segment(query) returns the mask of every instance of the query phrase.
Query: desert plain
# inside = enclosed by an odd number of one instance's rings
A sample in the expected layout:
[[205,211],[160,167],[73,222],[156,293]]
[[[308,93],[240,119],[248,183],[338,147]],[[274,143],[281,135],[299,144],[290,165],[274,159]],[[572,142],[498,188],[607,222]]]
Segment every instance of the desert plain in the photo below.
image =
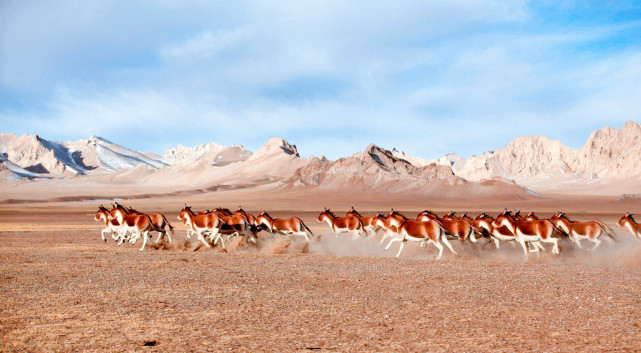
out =
[[[175,240],[139,250],[139,244],[118,246],[110,239],[104,243],[100,237],[101,225],[92,219],[98,205],[109,200],[43,200],[36,202],[5,201],[0,206],[0,351],[302,351],[423,351],[446,352],[502,351],[591,352],[641,350],[641,242],[615,223],[627,210],[633,212],[637,201],[609,197],[585,197],[558,195],[522,200],[491,199],[430,199],[420,195],[343,193],[332,195],[322,192],[282,192],[277,196],[254,189],[184,195],[171,194],[119,201],[145,211],[163,211],[175,228]],[[616,230],[617,242],[605,242],[594,254],[564,241],[559,257],[547,252],[525,258],[520,249],[504,244],[498,251],[490,244],[481,250],[452,241],[458,257],[445,250],[442,260],[434,260],[437,253],[433,245],[421,250],[415,242],[406,246],[401,258],[394,258],[398,245],[384,252],[379,233],[375,238],[352,240],[348,233],[337,237],[315,219],[325,206],[341,215],[353,206],[366,215],[396,209],[412,216],[427,207],[441,213],[452,210],[474,214],[484,211],[494,215],[504,208],[536,211],[543,218],[561,209],[576,219],[600,219]],[[240,205],[251,214],[266,210],[276,217],[299,216],[320,239],[307,243],[303,240],[260,233],[258,246],[230,242],[227,253],[218,248],[208,249],[186,236],[186,229],[177,219],[178,210],[187,202],[198,210],[222,205],[233,209]]]

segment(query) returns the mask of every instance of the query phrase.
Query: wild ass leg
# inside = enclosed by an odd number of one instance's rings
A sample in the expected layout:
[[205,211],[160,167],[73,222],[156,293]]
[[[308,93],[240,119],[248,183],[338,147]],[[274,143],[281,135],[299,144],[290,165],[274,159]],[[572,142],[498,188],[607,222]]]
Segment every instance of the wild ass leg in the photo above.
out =
[[533,245],[542,251],[546,251],[546,250],[541,243],[541,242],[536,241],[531,243],[533,244]]
[[558,243],[558,239],[550,237],[549,237],[545,239],[541,239],[541,241],[546,243],[550,243],[554,244],[552,251],[553,253],[558,255],[560,252]]
[[528,256],[528,248],[526,244],[525,245],[525,240],[521,237],[519,235],[519,237],[515,239],[521,246],[523,250],[524,254],[527,259]]
[[112,234],[111,233],[112,238],[114,241],[118,241],[119,240],[121,236],[122,230],[111,230]]
[[401,241],[404,239],[401,237],[395,237],[394,239],[393,237],[385,248],[385,250],[387,250],[391,247],[392,243],[399,241]]
[[[445,233],[443,233],[441,237],[441,239],[443,242],[450,250],[454,255],[458,255],[456,251],[454,251],[452,246],[449,242]],[[440,243],[436,243],[438,242],[438,237],[437,239],[434,243],[435,245],[438,244],[437,247],[439,247]],[[440,248],[442,254],[442,245]],[[440,254],[438,258],[439,260],[440,258]]]
[[577,236],[574,236],[570,237],[575,244],[581,249],[583,248],[581,244],[580,240]]
[[403,239],[399,248],[399,250],[396,256],[398,258],[400,255],[407,241],[406,239]]
[[155,242],[155,244],[157,244],[161,241],[160,240],[164,239],[165,234],[166,236],[166,232],[163,228],[159,233],[159,234]]
[[[435,258],[438,260],[440,260],[443,252],[443,247],[437,239],[436,241],[432,241],[430,240],[438,249],[439,251],[439,255]],[[449,246],[449,243],[447,243],[450,250],[456,254],[452,249],[450,244]]]
[[119,237],[120,239],[117,245],[119,246],[125,241],[125,237],[123,233],[119,233]]
[[106,232],[110,232],[110,230],[106,228],[101,231],[101,236],[103,241],[106,242],[105,233]]
[[202,233],[202,229],[201,231],[197,231],[197,236],[198,240],[199,240],[209,248],[211,248],[211,246],[207,241],[203,235]]
[[500,243],[499,239],[493,237],[489,238],[493,241],[497,250],[500,249],[500,244],[498,243]]
[[369,227],[365,228],[367,238],[372,237],[376,235],[376,232],[372,229],[374,228]]
[[149,237],[149,231],[146,231],[142,233],[143,241],[142,247],[138,250],[143,251],[147,243],[147,241]]

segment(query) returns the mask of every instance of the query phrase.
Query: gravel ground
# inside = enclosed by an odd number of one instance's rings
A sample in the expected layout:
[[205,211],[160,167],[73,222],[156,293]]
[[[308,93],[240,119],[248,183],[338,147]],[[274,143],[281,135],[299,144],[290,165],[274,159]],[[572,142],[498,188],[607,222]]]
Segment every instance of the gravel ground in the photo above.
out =
[[547,261],[545,256],[531,262],[446,256],[442,261],[433,260],[434,248],[415,259],[418,249],[408,246],[407,258],[343,256],[321,254],[319,248],[353,246],[349,237],[309,247],[296,243],[280,254],[284,247],[263,244],[263,249],[228,253],[202,248],[194,252],[195,243],[185,243],[182,235],[173,244],[174,250],[138,250],[139,246],[117,246],[112,242],[102,243],[96,230],[71,229],[62,231],[0,231],[0,351],[387,351],[546,351],[641,351],[641,267],[630,261],[618,265]]

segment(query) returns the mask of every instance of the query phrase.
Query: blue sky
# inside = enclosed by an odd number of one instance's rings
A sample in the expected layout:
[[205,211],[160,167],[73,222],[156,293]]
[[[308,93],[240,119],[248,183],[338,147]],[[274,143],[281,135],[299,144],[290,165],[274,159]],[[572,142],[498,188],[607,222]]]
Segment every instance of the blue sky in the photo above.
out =
[[332,158],[350,155],[373,142],[388,148],[396,147],[421,158],[435,158],[452,151],[465,156],[499,148],[516,136],[542,134],[573,147],[581,147],[591,132],[606,125],[619,128],[626,120],[641,121],[641,2],[613,1],[497,1],[489,0],[395,1],[190,1],[6,1],[0,2],[0,131],[36,134],[55,140],[74,140],[98,135],[132,148],[157,152],[179,144],[191,146],[212,141],[224,144],[241,144],[255,151],[270,137],[278,136],[297,144],[302,156],[322,154]]

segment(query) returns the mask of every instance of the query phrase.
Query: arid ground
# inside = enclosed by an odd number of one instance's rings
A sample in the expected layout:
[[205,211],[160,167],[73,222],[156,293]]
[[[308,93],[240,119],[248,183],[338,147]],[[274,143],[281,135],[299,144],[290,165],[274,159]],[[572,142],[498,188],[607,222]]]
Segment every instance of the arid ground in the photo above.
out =
[[[185,241],[185,227],[175,219],[182,200],[168,199],[130,202],[139,209],[166,212],[177,233],[173,243],[138,251],[140,244],[118,246],[110,239],[105,244],[100,238],[100,225],[89,215],[101,201],[0,205],[0,351],[399,351],[557,351],[641,351],[641,243],[614,225],[620,214],[633,205],[600,200],[567,202],[549,200],[538,204],[510,204],[527,209],[541,210],[543,216],[558,207],[573,212],[580,218],[601,218],[616,230],[619,240],[613,244],[605,242],[595,255],[564,242],[560,257],[547,253],[524,260],[521,251],[506,244],[497,252],[491,244],[481,251],[453,242],[461,256],[454,256],[445,250],[442,261],[434,260],[436,249],[430,246],[421,251],[417,244],[409,244],[399,260],[394,258],[398,244],[386,253],[378,243],[380,238],[351,240],[349,234],[336,238],[315,221],[314,204],[329,202],[315,200],[303,205],[285,201],[268,204],[248,199],[245,209],[254,213],[265,207],[277,217],[299,215],[322,239],[307,245],[300,240],[272,239],[261,233],[258,247],[230,244],[230,253],[199,247],[195,240]],[[418,202],[363,200],[363,213],[388,210],[391,205],[412,215],[422,208]],[[501,210],[497,205],[474,204],[473,210]],[[435,210],[464,209],[464,203],[441,205]],[[350,205],[345,199],[335,211],[343,213]],[[235,209],[230,196],[222,205]]]

